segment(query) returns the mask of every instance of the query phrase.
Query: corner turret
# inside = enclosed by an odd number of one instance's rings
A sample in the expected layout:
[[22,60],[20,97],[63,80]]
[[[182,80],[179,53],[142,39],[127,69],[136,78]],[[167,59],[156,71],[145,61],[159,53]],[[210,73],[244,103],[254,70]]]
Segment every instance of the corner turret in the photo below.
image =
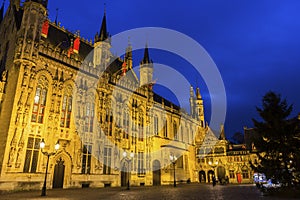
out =
[[140,63],[140,86],[147,85],[153,82],[153,62],[150,58],[149,54],[148,45],[146,44],[144,52],[144,56],[141,62]]
[[107,30],[106,15],[106,11],[104,11],[104,15],[102,21],[101,27],[100,30],[100,34],[96,33],[94,45],[94,66],[95,68],[99,66],[106,68],[112,55],[111,54],[110,50],[111,46],[111,38]]
[[201,96],[199,87],[197,87],[196,90],[196,98],[195,103],[196,101],[195,110],[195,114],[197,119],[201,122],[201,126],[204,127],[204,109],[202,96]]

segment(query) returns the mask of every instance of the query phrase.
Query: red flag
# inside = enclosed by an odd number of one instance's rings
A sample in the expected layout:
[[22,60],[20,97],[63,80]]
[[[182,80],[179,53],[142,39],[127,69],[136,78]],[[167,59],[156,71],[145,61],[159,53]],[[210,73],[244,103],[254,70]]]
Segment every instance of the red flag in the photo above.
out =
[[127,70],[126,65],[127,67],[126,61],[124,61],[122,65],[122,75],[124,76],[126,74]]
[[49,21],[47,20],[45,20],[42,27],[42,31],[41,36],[47,38],[48,34],[49,26]]
[[80,41],[79,37],[77,37],[74,42],[73,48],[73,52],[76,53],[80,52],[79,51],[80,45]]

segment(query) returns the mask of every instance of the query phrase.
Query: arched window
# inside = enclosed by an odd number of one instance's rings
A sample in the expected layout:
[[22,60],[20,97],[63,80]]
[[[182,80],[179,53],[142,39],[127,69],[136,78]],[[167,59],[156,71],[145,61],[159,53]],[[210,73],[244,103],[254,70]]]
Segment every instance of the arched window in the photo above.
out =
[[107,128],[105,132],[106,135],[112,136],[112,131],[113,125],[112,127],[113,123],[113,117],[112,113],[108,108],[106,111],[106,118]]
[[181,127],[181,141],[184,142],[184,132],[183,134],[184,130],[182,124]]
[[166,118],[164,128],[164,137],[166,137],[167,139],[168,135],[168,122]]
[[46,103],[48,87],[48,82],[45,76],[41,76],[38,82],[34,98],[34,102],[32,112],[31,122],[43,123],[44,116],[45,112]]
[[249,172],[247,167],[245,166],[243,166],[242,169],[242,177],[245,179],[249,179]]
[[186,134],[187,138],[186,144],[187,142],[189,145],[190,141],[190,131],[188,127],[186,127],[186,132],[187,130]]
[[124,110],[123,113],[123,132],[124,130],[123,134],[123,138],[129,139],[127,138],[129,138],[128,136],[129,132],[128,134],[129,128],[129,115],[127,110]]
[[143,141],[144,137],[144,121],[143,112],[140,112],[139,115],[139,125],[138,123],[139,127],[139,135],[138,139],[139,141]]
[[82,168],[81,173],[84,174],[89,174],[91,170],[91,159],[92,149],[92,145],[90,144],[84,144],[82,150]]
[[62,100],[61,117],[60,126],[63,127],[68,128],[70,127],[70,123],[72,110],[72,89],[71,87],[67,87],[65,91],[65,93]]
[[158,117],[156,114],[154,117],[154,133],[155,135],[159,135],[158,124]]
[[88,102],[87,104],[86,102],[86,108],[85,112],[86,110],[85,117],[85,132],[93,132],[94,118],[94,103],[92,103]]
[[174,139],[174,140],[178,140],[177,126],[176,122],[174,120],[173,125]]

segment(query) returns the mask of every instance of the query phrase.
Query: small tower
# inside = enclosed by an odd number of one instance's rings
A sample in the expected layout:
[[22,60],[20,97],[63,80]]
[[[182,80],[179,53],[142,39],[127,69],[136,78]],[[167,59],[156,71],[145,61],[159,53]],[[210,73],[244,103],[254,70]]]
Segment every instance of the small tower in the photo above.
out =
[[224,125],[222,124],[221,123],[220,132],[219,140],[226,140],[225,132],[224,129]]
[[[26,57],[27,59],[31,59],[38,56],[39,49],[39,45],[35,44],[40,41],[42,28],[44,22],[47,18],[47,8],[48,0],[26,0],[24,3],[23,10],[23,14],[22,23],[19,32],[19,38],[22,42],[23,49],[21,57],[22,58]],[[14,1],[14,5],[15,5],[20,1]]]
[[194,113],[195,109],[194,103],[195,105],[194,98],[195,100],[194,94],[194,90],[192,86],[190,86],[190,99],[189,97],[190,105],[190,114],[193,118],[195,115],[195,111]]
[[133,62],[132,61],[132,47],[129,41],[128,43],[128,47],[126,49],[124,61],[126,62],[127,70],[127,71],[132,69]]
[[101,27],[100,29],[100,33],[96,33],[95,37],[94,48],[94,67],[96,68],[97,66],[106,67],[107,62],[108,63],[111,56],[110,47],[111,49],[111,38],[108,32],[107,33],[106,16],[106,11],[104,11],[104,15],[102,21]]
[[141,62],[140,63],[140,86],[147,85],[153,82],[153,61],[150,59],[148,50],[148,46],[147,43],[144,52],[144,56]]
[[197,87],[196,90],[196,100],[195,111],[196,117],[201,123],[202,128],[204,125],[204,109],[202,96],[201,96],[199,87]]

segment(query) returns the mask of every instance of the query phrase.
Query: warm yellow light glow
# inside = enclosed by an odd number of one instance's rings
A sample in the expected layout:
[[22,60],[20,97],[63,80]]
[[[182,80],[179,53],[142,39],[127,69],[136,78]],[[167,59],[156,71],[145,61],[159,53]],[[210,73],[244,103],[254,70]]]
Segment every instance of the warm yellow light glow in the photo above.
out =
[[134,157],[134,153],[132,151],[130,154],[131,159],[132,158]]
[[45,146],[45,143],[43,138],[42,141],[40,143],[40,147],[42,150]]
[[55,150],[58,150],[60,148],[60,144],[57,142],[55,145]]

